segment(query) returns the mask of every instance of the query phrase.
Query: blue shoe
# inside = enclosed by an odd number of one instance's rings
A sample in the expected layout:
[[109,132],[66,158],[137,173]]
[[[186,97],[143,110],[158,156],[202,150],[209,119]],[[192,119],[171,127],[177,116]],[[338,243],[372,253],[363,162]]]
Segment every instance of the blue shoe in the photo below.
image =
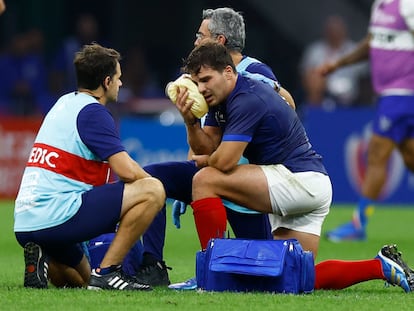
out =
[[351,222],[347,223],[344,224],[326,233],[326,238],[331,241],[333,242],[350,241],[361,241],[366,240],[366,233],[364,228],[357,228],[352,220]]
[[168,288],[178,290],[196,290],[197,288],[197,282],[196,278],[192,278],[188,280],[180,283],[175,283],[168,286]]
[[397,285],[404,289],[406,293],[407,292],[414,291],[414,273],[403,260],[402,257],[401,252],[398,251],[396,245],[384,245],[378,253],[378,254],[375,258],[380,259],[382,266],[383,273],[388,283],[394,286]]

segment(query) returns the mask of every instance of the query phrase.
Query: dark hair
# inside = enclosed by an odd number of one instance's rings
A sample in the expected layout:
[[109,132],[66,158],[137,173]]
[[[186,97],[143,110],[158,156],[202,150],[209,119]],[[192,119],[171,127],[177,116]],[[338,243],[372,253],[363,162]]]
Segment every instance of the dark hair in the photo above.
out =
[[200,70],[203,66],[211,68],[214,70],[221,72],[228,66],[231,66],[234,72],[236,72],[235,66],[228,50],[225,46],[217,42],[212,41],[208,41],[195,47],[186,59],[184,60],[183,71],[192,74],[198,74]]
[[112,78],[116,71],[116,67],[121,58],[120,53],[113,49],[104,47],[96,43],[93,43],[88,45],[84,45],[80,51],[76,53],[74,61],[78,87],[90,90],[95,90],[101,85],[102,85],[106,77]]

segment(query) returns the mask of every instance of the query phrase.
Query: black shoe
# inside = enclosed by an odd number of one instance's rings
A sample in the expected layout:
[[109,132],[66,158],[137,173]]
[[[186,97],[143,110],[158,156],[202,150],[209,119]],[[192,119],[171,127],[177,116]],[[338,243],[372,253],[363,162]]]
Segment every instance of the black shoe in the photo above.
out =
[[136,280],[140,283],[147,284],[153,286],[169,286],[170,282],[167,270],[171,270],[171,267],[167,267],[164,261],[158,261],[150,265],[145,265],[140,268],[135,277]]
[[87,289],[92,290],[129,290],[150,291],[153,289],[148,285],[138,283],[136,280],[129,276],[124,273],[120,265],[116,270],[107,274],[103,275],[99,274],[96,270],[98,269],[93,269],[91,273],[91,277]]
[[42,251],[40,246],[32,242],[28,242],[24,247],[25,272],[24,279],[24,287],[37,288],[43,289],[48,287],[48,260],[46,256]]

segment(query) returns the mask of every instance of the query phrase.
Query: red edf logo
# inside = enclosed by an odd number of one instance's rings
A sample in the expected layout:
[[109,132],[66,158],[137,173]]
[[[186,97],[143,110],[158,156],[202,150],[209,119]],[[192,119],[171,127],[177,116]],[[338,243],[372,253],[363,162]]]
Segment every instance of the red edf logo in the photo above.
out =
[[[360,193],[363,180],[366,171],[367,163],[367,153],[369,141],[372,134],[372,123],[366,124],[361,133],[352,133],[346,140],[344,146],[346,172],[350,183],[357,193]],[[387,170],[388,174],[385,184],[380,195],[380,199],[386,199],[392,195],[401,182],[404,174],[405,169],[404,164],[399,153],[394,150],[389,161]]]

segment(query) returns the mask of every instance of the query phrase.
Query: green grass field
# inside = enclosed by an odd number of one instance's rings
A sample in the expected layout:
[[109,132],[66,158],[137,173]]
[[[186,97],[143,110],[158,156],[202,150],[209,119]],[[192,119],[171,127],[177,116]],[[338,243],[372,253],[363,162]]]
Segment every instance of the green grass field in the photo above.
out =
[[[164,288],[157,288],[151,292],[122,292],[108,291],[98,292],[79,289],[59,289],[51,288],[47,290],[25,289],[23,285],[23,253],[13,236],[13,203],[9,201],[0,201],[0,310],[172,310],[212,310],[216,311],[225,310],[379,310],[414,310],[414,293],[407,294],[399,287],[385,287],[383,281],[377,280],[361,283],[340,291],[317,291],[308,295],[293,295],[258,293],[177,292]],[[317,262],[327,259],[366,259],[374,257],[383,244],[396,243],[403,252],[406,261],[414,267],[414,208],[384,206],[377,209],[370,223],[367,242],[331,243],[322,239]],[[169,220],[165,253],[166,263],[174,269],[169,272],[171,282],[179,282],[195,275],[195,254],[199,247],[195,232],[191,210],[182,217],[182,229],[176,229]],[[334,206],[325,223],[323,230],[325,231],[349,219],[351,212],[351,206]]]

